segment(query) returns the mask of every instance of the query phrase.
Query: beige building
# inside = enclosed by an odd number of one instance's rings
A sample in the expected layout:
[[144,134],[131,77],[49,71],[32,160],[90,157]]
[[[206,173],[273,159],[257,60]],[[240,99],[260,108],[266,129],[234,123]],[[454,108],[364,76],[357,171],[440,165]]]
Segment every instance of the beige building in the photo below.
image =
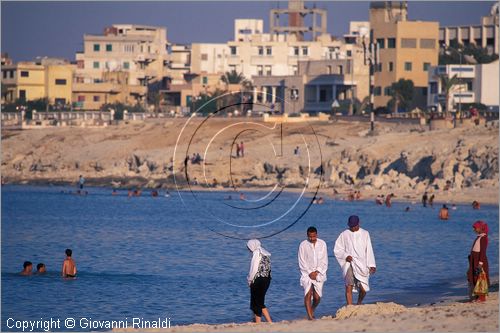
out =
[[467,65],[451,64],[453,65],[442,65],[430,68],[428,74],[428,91],[428,106],[433,107],[439,112],[444,111],[444,107],[446,103],[446,94],[441,81],[442,76],[449,78],[456,76],[458,80],[457,84],[450,89],[447,109],[457,111],[468,111],[462,104],[482,103],[490,109],[498,111],[499,101],[499,61],[497,60],[489,64]]
[[23,62],[2,66],[2,83],[6,88],[2,96],[5,102],[13,102],[18,99],[30,101],[46,97],[51,105],[66,105],[72,103],[72,78],[75,66],[59,59],[44,58],[36,62]]
[[160,89],[165,83],[165,78],[169,70],[167,34],[166,28],[138,25],[122,25],[116,24],[110,27],[105,28],[103,35],[84,35],[84,50],[76,54],[77,68],[75,74],[75,80],[74,95],[81,109],[96,109],[102,104],[115,101],[130,104],[145,103],[148,89]]
[[487,48],[490,54],[499,54],[499,6],[496,2],[492,7],[489,15],[481,18],[480,24],[468,26],[448,26],[439,28],[439,39],[440,45],[450,46],[453,41],[461,45],[474,44],[483,48]]
[[413,104],[422,108],[426,106],[427,97],[428,69],[438,64],[439,44],[438,46],[439,28],[439,22],[407,21],[407,7],[405,2],[371,2],[370,7],[370,24],[373,41],[379,45],[379,62],[374,71],[374,107],[385,107],[391,98],[390,86],[400,79],[412,80],[415,87],[415,92]]

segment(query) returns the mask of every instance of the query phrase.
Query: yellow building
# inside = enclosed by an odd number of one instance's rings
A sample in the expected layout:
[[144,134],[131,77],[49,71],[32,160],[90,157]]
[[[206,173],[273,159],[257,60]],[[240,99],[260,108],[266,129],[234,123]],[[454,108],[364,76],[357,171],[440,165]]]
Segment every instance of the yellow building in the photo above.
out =
[[42,98],[47,98],[50,104],[57,105],[57,104],[64,105],[72,102],[72,79],[74,66],[59,60],[47,59],[42,59],[41,61],[35,62],[21,62],[14,64],[2,66],[2,83],[6,88],[2,96],[7,103],[12,102],[18,99],[30,101]]
[[405,2],[371,2],[370,7],[370,22],[372,41],[379,45],[379,63],[374,72],[374,107],[385,107],[391,98],[390,86],[400,79],[412,80],[415,87],[413,105],[421,107],[426,107],[428,77],[427,75],[429,67],[438,65],[439,47],[439,22],[407,21],[407,7]]

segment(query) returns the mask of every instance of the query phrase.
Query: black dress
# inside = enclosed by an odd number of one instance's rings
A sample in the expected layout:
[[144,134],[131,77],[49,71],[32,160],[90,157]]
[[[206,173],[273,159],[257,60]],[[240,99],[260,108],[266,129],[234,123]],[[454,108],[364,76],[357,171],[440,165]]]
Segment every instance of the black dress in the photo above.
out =
[[266,308],[265,303],[265,296],[270,284],[271,280],[271,264],[269,256],[262,256],[259,265],[258,271],[255,276],[254,280],[250,287],[250,308],[254,314],[260,317],[262,316],[262,309]]

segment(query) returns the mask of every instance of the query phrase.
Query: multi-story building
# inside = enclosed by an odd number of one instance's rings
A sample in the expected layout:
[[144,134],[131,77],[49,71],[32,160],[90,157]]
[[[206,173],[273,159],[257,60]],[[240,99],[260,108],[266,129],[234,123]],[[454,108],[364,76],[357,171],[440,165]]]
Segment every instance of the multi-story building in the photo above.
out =
[[[299,63],[310,61],[326,61],[321,67],[325,75],[340,71],[343,76],[347,67],[353,65],[354,70],[350,72],[352,76],[362,75],[367,79],[368,67],[364,63],[364,57],[361,40],[367,33],[368,22],[360,22],[352,27],[356,38],[337,39],[326,33],[326,11],[318,9],[306,9],[301,1],[290,1],[288,9],[278,10],[271,10],[270,14],[273,19],[270,29],[272,33],[263,33],[263,19],[236,19],[234,25],[234,37],[232,41],[217,44],[209,43],[196,43],[192,44],[190,61],[191,76],[199,75],[202,81],[202,87],[211,90],[208,80],[209,75],[214,74],[221,76],[226,72],[233,72],[240,73],[247,79],[251,80],[258,77],[282,77],[299,75]],[[368,81],[359,80],[356,90],[358,94],[357,98],[363,98],[367,95],[369,90]],[[302,17],[309,14],[321,17],[321,24],[317,26],[313,19],[312,27],[308,27]],[[283,26],[277,20],[277,16],[289,16],[288,25]],[[342,60],[347,64],[327,64],[327,61]],[[183,93],[183,98],[190,99],[191,95]],[[182,87],[171,86],[173,91]],[[312,38],[306,38],[310,31]],[[275,89],[279,89],[279,85],[274,85]],[[272,90],[273,85],[266,86]],[[175,65],[172,61],[171,67]]]
[[346,102],[351,105],[356,100],[361,101],[368,95],[369,83],[369,69],[361,61],[358,65],[351,59],[319,60],[300,61],[298,65],[298,74],[286,76],[253,76],[254,90],[253,95],[254,105],[253,112],[277,112],[291,114],[303,112],[314,114],[320,112],[330,113],[335,107],[336,102],[337,106]]
[[[116,101],[129,104],[144,103],[149,88],[154,87],[160,88],[164,85],[169,71],[167,33],[166,28],[137,25],[115,25],[105,28],[103,35],[84,35],[84,50],[76,54],[77,68],[75,74],[74,96],[82,109],[93,109],[104,103]],[[126,92],[122,89],[126,87]]]
[[480,24],[476,25],[462,26],[448,26],[439,28],[439,41],[441,46],[450,46],[453,42],[464,45],[473,44],[483,48],[487,48],[489,53],[499,54],[499,6],[497,2],[491,7],[490,15],[482,17]]
[[26,101],[30,101],[43,98],[47,98],[49,103],[53,105],[66,105],[72,103],[72,79],[75,66],[67,62],[60,59],[43,58],[35,62],[21,62],[2,66],[2,83],[6,88],[2,97],[5,102],[13,102],[18,99]]
[[[428,97],[427,102],[429,107],[433,107],[440,112],[444,111],[445,105],[448,101],[447,110],[464,111],[461,104],[466,104],[481,103],[488,107],[498,111],[499,102],[499,61],[497,60],[489,64],[471,65],[463,65],[456,64],[431,67],[428,72]],[[442,81],[442,77],[449,79],[456,77],[455,84],[449,90],[449,97],[446,102],[446,92]]]
[[379,62],[374,70],[374,107],[385,107],[391,98],[391,84],[401,79],[412,80],[415,86],[414,105],[422,108],[426,106],[427,97],[428,69],[438,64],[439,44],[438,46],[439,26],[438,22],[407,21],[407,6],[405,2],[371,2],[370,7],[370,25],[372,42],[377,43],[379,48]]

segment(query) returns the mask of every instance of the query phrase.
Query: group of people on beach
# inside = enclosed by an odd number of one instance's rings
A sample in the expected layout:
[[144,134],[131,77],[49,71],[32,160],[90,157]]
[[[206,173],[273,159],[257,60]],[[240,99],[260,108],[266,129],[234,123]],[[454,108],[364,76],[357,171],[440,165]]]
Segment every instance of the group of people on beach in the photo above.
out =
[[[72,249],[66,249],[65,251],[66,257],[63,262],[62,267],[61,274],[63,278],[76,278],[77,271],[75,262],[72,257]],[[23,265],[23,269],[20,273],[20,275],[27,276],[33,275],[33,265],[30,261],[25,261]],[[37,266],[37,270],[34,274],[37,275],[41,275],[46,274],[47,270],[46,269],[46,265],[43,263],[39,263]]]
[[[348,228],[339,235],[334,245],[333,253],[341,268],[344,279],[346,301],[349,306],[353,304],[353,291],[359,293],[356,305],[360,305],[369,289],[369,277],[376,272],[376,263],[369,232],[360,227],[360,220],[358,216],[353,215],[348,218]],[[300,243],[298,251],[298,263],[300,274],[300,284],[304,291],[304,304],[309,321],[315,319],[314,313],[321,300],[323,287],[327,279],[328,261],[328,252],[326,242],[318,238],[318,230],[312,226],[307,229],[307,239]],[[261,322],[263,315],[267,322],[272,322],[270,314],[265,304],[265,297],[271,281],[271,254],[261,246],[260,240],[255,239],[247,241],[247,248],[252,253],[252,257],[247,281],[250,288],[250,308],[253,312],[255,323]]]

